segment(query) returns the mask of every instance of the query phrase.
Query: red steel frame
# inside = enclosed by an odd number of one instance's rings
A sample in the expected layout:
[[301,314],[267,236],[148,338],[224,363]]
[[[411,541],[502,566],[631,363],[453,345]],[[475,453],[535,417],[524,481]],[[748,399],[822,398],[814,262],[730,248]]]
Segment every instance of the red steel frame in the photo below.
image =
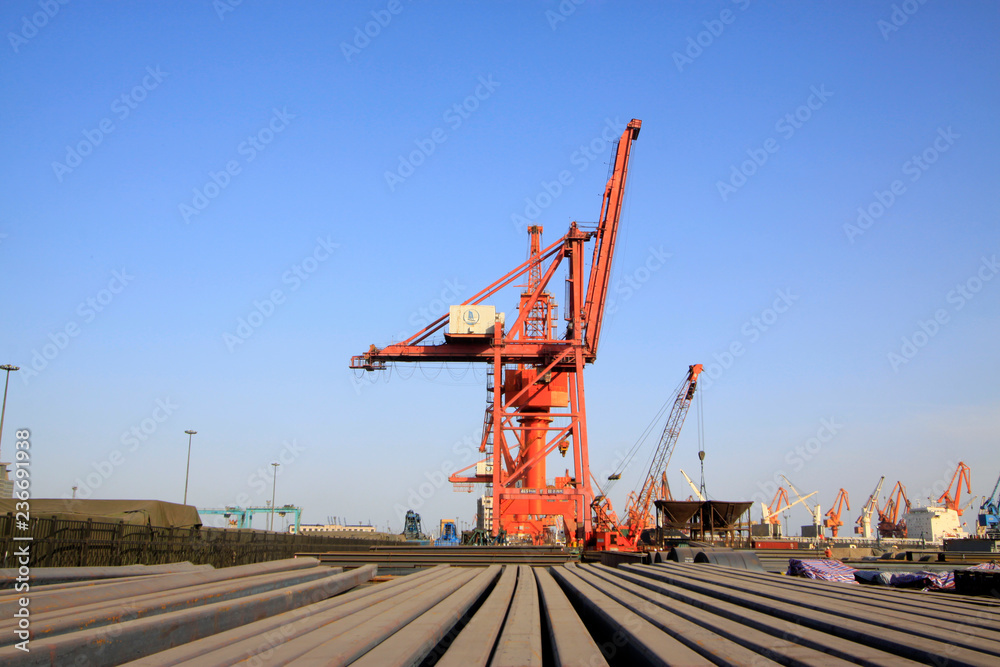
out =
[[[595,361],[607,295],[632,143],[640,133],[641,121],[634,119],[625,128],[616,148],[613,170],[604,193],[600,220],[594,231],[582,231],[574,221],[565,236],[545,248],[540,247],[541,226],[529,227],[531,244],[529,259],[461,304],[479,305],[523,276],[528,280],[521,294],[517,320],[505,331],[498,317],[492,338],[448,336],[438,345],[423,342],[448,324],[446,314],[403,342],[379,348],[372,345],[368,352],[351,358],[351,369],[382,370],[390,362],[489,362],[494,380],[479,451],[491,456],[492,474],[461,475],[476,463],[454,473],[449,480],[456,484],[483,483],[492,489],[492,534],[527,535],[541,542],[548,526],[562,527],[569,542],[593,539],[591,508],[594,499],[589,465],[583,373],[585,364]],[[567,328],[563,337],[554,338],[555,303],[546,287],[565,260],[569,299],[566,309]],[[557,449],[563,456],[572,451],[573,469],[550,485],[546,479],[545,459]],[[591,239],[595,241],[589,276],[585,283],[584,244]]]

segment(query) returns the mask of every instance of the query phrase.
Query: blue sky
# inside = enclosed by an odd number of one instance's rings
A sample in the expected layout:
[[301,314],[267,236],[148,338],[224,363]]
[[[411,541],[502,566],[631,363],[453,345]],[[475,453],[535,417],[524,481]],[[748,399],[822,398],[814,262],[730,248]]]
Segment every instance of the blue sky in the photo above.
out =
[[[187,429],[195,429],[189,500],[200,507],[266,502],[272,487],[269,462],[280,460],[276,502],[302,505],[307,523],[334,516],[401,529],[400,509],[414,505],[431,527],[442,517],[472,521],[476,500],[439,480],[468,457],[462,441],[478,437],[485,394],[483,368],[399,368],[390,377],[357,379],[347,368],[350,356],[417,331],[427,314],[468,297],[524,259],[528,241],[517,216],[530,216],[553,242],[573,220],[596,220],[611,151],[601,133],[640,117],[610,305],[599,356],[586,375],[592,466],[599,475],[629,448],[693,362],[707,365],[703,386],[707,486],[716,499],[773,495],[772,479],[783,473],[827,508],[843,486],[858,510],[881,476],[904,482],[914,502],[940,492],[960,459],[973,467],[973,494],[989,493],[1000,471],[997,325],[1000,311],[998,203],[1000,15],[997,3],[501,2],[172,3],[4,2],[0,116],[6,159],[0,163],[0,264],[3,268],[0,360],[23,367],[11,380],[1,457],[9,460],[15,427],[32,429],[33,495],[56,498],[82,482],[91,497],[182,499]],[[685,486],[676,467],[697,478],[697,427],[692,419],[681,436],[669,473],[675,489]],[[643,473],[636,464],[611,495],[618,507]],[[563,170],[573,178],[555,197],[544,196]],[[806,511],[796,508],[789,525],[808,523]],[[496,306],[512,314],[515,294]]]

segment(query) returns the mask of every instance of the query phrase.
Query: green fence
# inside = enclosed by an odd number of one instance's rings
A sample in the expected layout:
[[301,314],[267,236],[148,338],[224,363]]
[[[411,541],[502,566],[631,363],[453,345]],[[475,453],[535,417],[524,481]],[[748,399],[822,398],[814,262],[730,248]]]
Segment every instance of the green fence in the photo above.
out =
[[[16,568],[19,564],[14,552],[27,546],[31,567],[112,566],[140,564],[148,565],[186,561],[196,564],[210,564],[218,568],[288,558],[299,552],[315,552],[327,550],[367,550],[370,546],[399,544],[402,537],[382,534],[360,537],[345,537],[285,534],[261,531],[212,528],[166,528],[129,524],[119,521],[69,520],[50,517],[31,518],[28,530],[15,530],[14,516],[0,516],[0,568]],[[31,540],[13,540],[14,535],[21,537],[31,536]]]

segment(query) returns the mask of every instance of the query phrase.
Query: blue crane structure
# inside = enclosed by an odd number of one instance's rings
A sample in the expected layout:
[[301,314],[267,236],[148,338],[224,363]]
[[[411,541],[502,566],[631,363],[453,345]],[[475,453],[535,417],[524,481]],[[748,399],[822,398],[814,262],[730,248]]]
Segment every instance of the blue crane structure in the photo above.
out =
[[458,534],[456,522],[449,520],[442,520],[440,526],[440,536],[434,542],[434,546],[458,546],[461,542]]
[[979,511],[977,525],[977,532],[981,534],[996,537],[1000,536],[1000,477],[998,477],[996,484],[990,496],[984,499]]
[[[239,529],[252,529],[252,521],[255,513],[271,514],[272,508],[268,506],[254,506],[243,508],[235,507],[198,509],[199,514],[210,515],[220,515],[231,519],[230,524]],[[274,507],[274,513],[282,517],[292,512],[295,516],[295,531],[297,535],[300,531],[302,508],[290,505]]]

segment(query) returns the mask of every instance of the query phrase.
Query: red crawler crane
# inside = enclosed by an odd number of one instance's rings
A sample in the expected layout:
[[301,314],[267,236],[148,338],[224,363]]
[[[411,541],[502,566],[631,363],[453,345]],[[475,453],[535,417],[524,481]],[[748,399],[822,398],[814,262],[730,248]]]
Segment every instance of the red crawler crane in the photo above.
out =
[[[965,510],[960,505],[963,482],[967,493],[971,493],[971,469],[963,462],[959,462],[950,484],[943,494],[939,498],[937,502],[944,505],[946,508],[955,510],[960,518]],[[952,487],[955,487],[954,493],[954,497],[951,496]]]
[[673,407],[668,417],[657,449],[642,487],[637,493],[631,494],[625,508],[627,532],[630,546],[634,548],[640,539],[643,530],[647,528],[653,518],[651,508],[653,499],[671,500],[671,496],[666,478],[666,470],[696,390],[698,378],[703,368],[702,364],[690,365],[688,373],[676,395]]
[[[486,459],[457,472],[448,479],[456,484],[482,483],[487,485],[492,534],[525,535],[540,543],[549,525],[563,528],[568,541],[593,540],[591,513],[593,495],[589,465],[583,375],[584,365],[595,361],[611,275],[611,268],[623,200],[632,142],[639,136],[641,120],[631,120],[617,143],[612,172],[604,192],[600,218],[594,230],[584,230],[574,221],[561,239],[542,249],[540,226],[531,226],[529,259],[403,342],[379,349],[373,345],[367,353],[351,358],[351,368],[371,371],[384,369],[390,362],[480,362],[489,364],[487,384],[488,398],[480,449]],[[506,331],[503,315],[483,303],[524,275],[528,281],[521,294],[517,318]],[[561,263],[567,264],[566,332],[560,336],[555,333],[556,304],[547,287]],[[546,479],[546,458],[556,450],[565,457],[571,449],[573,469],[549,485]],[[594,241],[589,277],[585,275],[585,242]],[[426,340],[449,325],[443,343],[433,344]],[[474,467],[473,475],[461,476]]]
[[[704,368],[702,364],[690,365],[687,374],[678,387],[672,408],[667,418],[657,447],[651,460],[650,467],[641,487],[629,494],[624,511],[625,522],[620,524],[606,496],[597,496],[594,503],[595,515],[596,548],[600,550],[616,547],[622,550],[637,550],[643,531],[651,526],[654,518],[652,507],[654,500],[672,500],[666,476],[666,470],[695,393],[699,376]],[[617,479],[621,475],[615,475],[610,479]]]
[[841,517],[842,510],[845,506],[848,511],[850,511],[849,499],[847,491],[841,487],[834,502],[834,506],[826,513],[827,519],[824,520],[824,527],[831,529],[833,538],[838,537],[838,530],[843,524]]

